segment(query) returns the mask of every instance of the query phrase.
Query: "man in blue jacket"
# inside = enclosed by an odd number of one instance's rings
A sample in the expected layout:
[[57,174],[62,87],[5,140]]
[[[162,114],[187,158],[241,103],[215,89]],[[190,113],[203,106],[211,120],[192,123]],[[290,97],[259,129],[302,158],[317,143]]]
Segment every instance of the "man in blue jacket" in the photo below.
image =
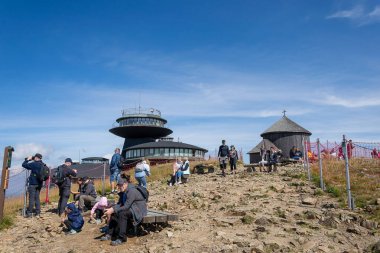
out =
[[36,216],[40,216],[40,191],[42,187],[43,181],[40,181],[37,176],[40,172],[42,168],[43,164],[42,159],[42,155],[38,153],[37,152],[34,156],[30,156],[26,158],[22,165],[24,168],[31,171],[28,180],[28,185],[29,205],[26,214],[27,219],[28,218],[32,217],[33,211],[34,206],[35,208],[35,212]]
[[117,192],[115,188],[116,184],[117,180],[118,181],[120,173],[120,169],[118,165],[120,161],[121,157],[119,148],[116,148],[114,152],[115,152],[111,159],[110,168],[110,177],[111,189],[111,193],[115,193]]

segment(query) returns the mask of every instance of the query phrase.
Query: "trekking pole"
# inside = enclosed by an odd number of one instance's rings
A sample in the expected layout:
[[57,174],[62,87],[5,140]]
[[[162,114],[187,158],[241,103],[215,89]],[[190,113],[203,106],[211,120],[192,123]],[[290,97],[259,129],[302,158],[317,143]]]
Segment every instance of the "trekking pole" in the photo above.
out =
[[343,135],[343,139],[342,146],[345,162],[346,178],[346,186],[348,201],[348,207],[353,210],[353,203],[351,194],[350,183],[349,166],[348,156],[347,147],[347,141],[345,135]]
[[24,204],[22,212],[23,217],[27,216],[26,215],[27,201],[27,193],[28,179],[29,175],[28,170],[25,170],[25,177],[26,175],[25,179],[24,192]]
[[103,165],[103,169],[102,184],[102,194],[104,197],[105,193],[105,174],[106,168],[106,164],[104,161]]

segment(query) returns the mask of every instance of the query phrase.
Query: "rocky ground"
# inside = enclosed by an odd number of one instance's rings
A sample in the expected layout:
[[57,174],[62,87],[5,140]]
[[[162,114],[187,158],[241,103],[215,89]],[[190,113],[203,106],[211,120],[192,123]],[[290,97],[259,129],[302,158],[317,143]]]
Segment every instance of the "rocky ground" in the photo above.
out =
[[163,182],[154,182],[149,185],[150,195],[149,207],[179,214],[180,220],[165,226],[149,227],[143,236],[128,238],[128,242],[121,246],[114,247],[97,239],[101,235],[99,231],[100,225],[86,223],[82,232],[75,235],[65,235],[58,226],[59,222],[57,215],[48,211],[55,205],[46,207],[41,218],[26,219],[18,216],[14,227],[0,233],[0,252],[133,252],[243,252],[380,252],[378,224],[367,220],[357,213],[339,208],[336,201],[307,182],[297,179],[296,175],[300,173],[299,168],[281,168],[278,173],[271,174],[263,173],[245,173],[241,167],[237,176],[228,175],[225,179],[218,174],[192,175],[190,181],[186,184],[170,187]]

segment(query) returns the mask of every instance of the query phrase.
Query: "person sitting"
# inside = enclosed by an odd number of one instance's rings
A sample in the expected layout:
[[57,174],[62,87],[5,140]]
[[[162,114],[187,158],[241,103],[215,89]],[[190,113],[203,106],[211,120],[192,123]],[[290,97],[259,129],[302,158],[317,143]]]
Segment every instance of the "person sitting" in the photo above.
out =
[[289,153],[289,157],[290,159],[294,159],[296,151],[296,147],[294,146],[290,149]]
[[150,169],[149,165],[144,158],[143,160],[136,165],[135,170],[135,178],[138,183],[138,185],[147,188],[146,176],[150,176]]
[[119,189],[119,202],[114,206],[105,210],[105,215],[110,215],[111,217],[108,231],[105,235],[101,237],[101,240],[112,240],[111,245],[116,246],[121,244],[127,241],[126,233],[128,227],[128,223],[132,220],[132,225],[136,226],[142,221],[143,217],[147,215],[147,205],[146,200],[142,193],[131,183],[128,176],[125,178],[120,178],[118,181],[117,186]]
[[[107,207],[108,209],[108,201],[106,197],[101,197],[99,201],[92,207],[91,211],[90,220],[89,222],[92,223],[100,224],[101,222],[102,216],[104,215],[104,211]],[[109,219],[108,218],[107,221],[107,225],[109,221]]]
[[74,203],[68,203],[65,209],[65,217],[66,215],[68,219],[62,218],[61,223],[66,226],[67,230],[68,230],[67,234],[71,235],[81,231],[82,228],[84,224],[84,220],[81,214],[77,208],[76,207]]
[[182,178],[186,180],[187,183],[190,173],[190,163],[187,157],[184,157],[185,162],[181,165],[180,170],[182,173],[181,177],[180,182],[182,182]]
[[181,175],[182,177],[182,173],[180,172],[179,172],[182,165],[181,157],[177,157],[176,161],[173,164],[173,171],[169,184],[169,186],[171,186],[180,182],[178,176]]
[[294,154],[294,156],[292,158],[295,160],[302,160],[303,156],[302,150],[301,152],[299,148],[296,148]]
[[86,207],[87,206],[91,206],[91,201],[93,201],[96,199],[97,195],[95,188],[92,181],[86,176],[84,177],[83,178],[83,186],[81,187],[81,191],[79,197],[79,201],[78,206],[80,211],[85,211]]

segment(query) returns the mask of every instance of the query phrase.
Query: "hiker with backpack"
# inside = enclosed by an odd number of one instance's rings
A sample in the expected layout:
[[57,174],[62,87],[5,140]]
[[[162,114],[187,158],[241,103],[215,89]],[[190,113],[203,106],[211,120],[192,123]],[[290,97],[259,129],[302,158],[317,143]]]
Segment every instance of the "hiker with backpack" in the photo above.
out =
[[138,183],[138,185],[147,188],[146,176],[150,176],[150,169],[149,165],[144,158],[142,161],[137,164],[135,168],[135,178]]
[[33,213],[33,209],[35,208],[34,212],[36,216],[40,216],[41,209],[40,208],[40,191],[42,187],[44,179],[43,172],[45,166],[47,165],[42,162],[42,155],[37,152],[34,156],[30,156],[26,158],[22,165],[26,169],[31,171],[28,180],[28,185],[29,205],[26,212],[26,217],[28,218],[32,217]]
[[111,245],[115,246],[120,245],[127,241],[126,235],[128,226],[132,225],[136,227],[143,219],[143,217],[147,215],[147,206],[148,192],[145,187],[136,186],[130,183],[129,176],[124,177],[119,179],[117,185],[119,189],[119,196],[120,196],[118,204],[110,208],[106,209],[105,215],[111,215],[111,219],[108,231],[105,235],[101,237],[101,241],[112,240]]
[[66,158],[65,163],[57,168],[56,169],[54,174],[53,179],[55,183],[59,188],[59,196],[58,211],[58,215],[61,216],[64,214],[65,208],[66,206],[71,193],[71,179],[72,177],[76,177],[77,173],[77,170],[71,168],[72,163],[72,159],[70,158]]
[[117,191],[115,187],[116,183],[118,180],[120,176],[120,171],[122,168],[122,158],[120,154],[120,149],[118,148],[116,148],[113,155],[111,159],[110,168],[110,179],[111,189],[111,193],[117,193]]
[[227,162],[229,155],[229,148],[225,143],[227,142],[224,140],[222,140],[222,145],[219,146],[218,156],[221,170],[222,170],[222,176],[225,177],[225,171],[227,166]]

